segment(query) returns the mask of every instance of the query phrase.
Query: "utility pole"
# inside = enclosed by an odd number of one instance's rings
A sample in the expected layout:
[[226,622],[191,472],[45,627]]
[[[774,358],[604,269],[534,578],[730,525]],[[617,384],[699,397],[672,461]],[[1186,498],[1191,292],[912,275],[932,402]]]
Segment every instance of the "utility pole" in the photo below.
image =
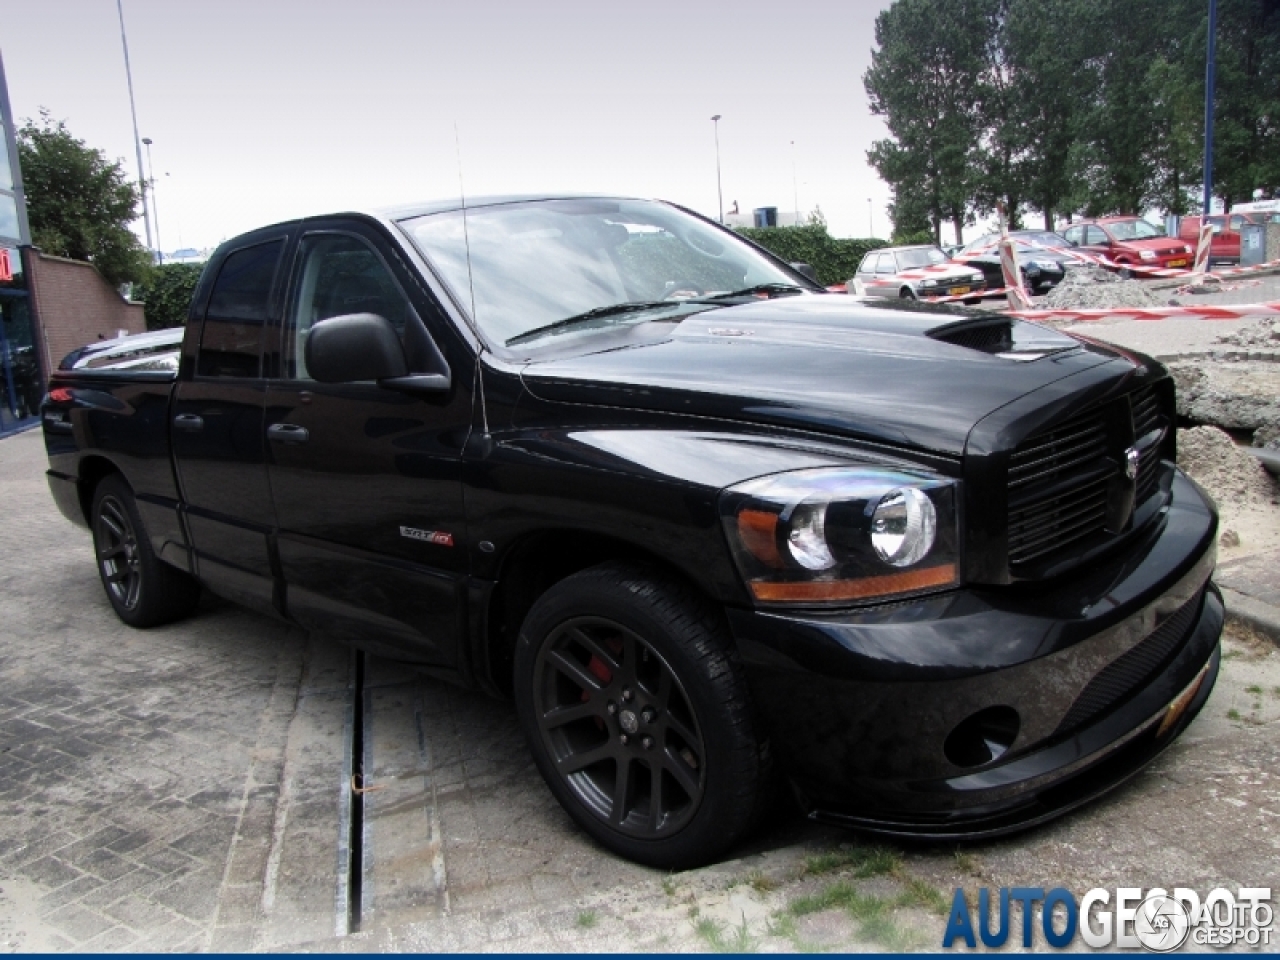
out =
[[1205,110],[1204,129],[1205,133],[1203,214],[1206,218],[1211,212],[1213,189],[1213,149],[1214,123],[1216,31],[1216,0],[1209,0],[1206,70]]
[[151,148],[153,141],[149,138],[142,138],[142,142],[146,148],[148,175],[148,182],[151,191],[152,211],[155,221],[155,251],[157,262],[163,264],[163,257],[161,236],[159,223],[158,204],[156,199],[155,186],[154,164],[151,154]]
[[122,0],[116,0],[121,29],[121,33],[132,118],[141,194],[143,216],[148,250],[154,254],[151,224],[143,166],[141,141],[139,137],[136,110],[122,4]]

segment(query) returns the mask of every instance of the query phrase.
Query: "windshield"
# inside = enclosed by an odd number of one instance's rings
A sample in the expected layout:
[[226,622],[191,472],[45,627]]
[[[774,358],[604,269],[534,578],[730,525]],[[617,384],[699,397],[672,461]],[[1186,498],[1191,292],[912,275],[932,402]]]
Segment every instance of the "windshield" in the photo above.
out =
[[936,264],[947,263],[949,258],[937,247],[901,250],[897,252],[897,259],[900,269],[916,268]]
[[1027,245],[1051,249],[1058,249],[1070,246],[1064,237],[1052,232],[1020,233],[1015,235],[1019,241]]
[[1117,221],[1106,223],[1106,228],[1115,240],[1127,240],[1163,237],[1167,236],[1164,229],[1141,219]]
[[[685,299],[770,284],[796,284],[797,278],[743,242],[686,213],[662,203],[635,200],[565,199],[500,204],[467,209],[465,236],[462,210],[450,211],[401,220],[401,225],[421,252],[440,271],[456,297],[487,336],[503,344],[560,321],[621,304],[669,301],[674,312]],[[622,315],[652,320],[656,313],[637,310]]]

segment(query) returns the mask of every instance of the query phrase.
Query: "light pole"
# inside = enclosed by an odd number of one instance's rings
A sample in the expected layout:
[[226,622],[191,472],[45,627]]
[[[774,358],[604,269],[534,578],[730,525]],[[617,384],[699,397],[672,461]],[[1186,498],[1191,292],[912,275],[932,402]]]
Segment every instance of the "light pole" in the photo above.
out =
[[868,205],[869,227],[868,238],[874,238],[873,218],[872,197],[867,199]]
[[1205,138],[1204,155],[1204,177],[1203,216],[1207,217],[1211,214],[1212,194],[1215,81],[1216,65],[1215,61],[1216,31],[1216,0],[1209,0],[1207,46],[1204,134]]
[[719,208],[719,221],[723,226],[724,220],[720,160],[720,154],[718,138],[718,122],[722,116],[718,114],[711,117],[714,125],[716,150],[717,185]]
[[155,251],[158,264],[163,264],[163,256],[160,232],[158,210],[155,193],[154,163],[151,154],[151,146],[153,142],[150,138],[142,138],[142,142],[146,147],[148,175],[148,182],[151,192],[151,206],[155,221]]
[[796,226],[801,226],[801,221],[800,207],[798,200],[798,180],[796,170],[795,142],[791,141],[793,168],[793,196],[795,208]]
[[118,13],[121,27],[121,33],[133,126],[140,183],[142,194],[141,198],[147,245],[153,251],[151,223],[146,193],[145,175],[143,169],[141,145],[138,134],[137,120],[128,50],[122,6],[122,0],[117,0]]

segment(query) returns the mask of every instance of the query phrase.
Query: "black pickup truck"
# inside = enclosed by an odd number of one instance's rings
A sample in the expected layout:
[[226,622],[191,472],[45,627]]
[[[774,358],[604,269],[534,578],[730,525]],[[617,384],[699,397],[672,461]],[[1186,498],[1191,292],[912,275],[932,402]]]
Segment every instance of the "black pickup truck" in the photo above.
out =
[[1047,820],[1119,784],[1168,746],[1204,704],[1216,677],[1224,606],[1211,580],[1217,517],[1210,499],[1174,466],[1174,384],[1151,359],[991,313],[859,300],[822,291],[804,273],[691,212],[657,201],[567,196],[499,199],[310,218],[261,229],[223,244],[204,270],[177,355],[124,366],[83,358],[54,374],[42,412],[52,494],[65,516],[91,529],[106,597],[124,621],[143,628],[192,613],[200,588],[493,695],[510,696],[547,785],[583,829],[615,852],[654,865],[679,868],[720,856],[762,816],[775,783],[786,783],[811,816],[881,833],[934,838],[993,835]]

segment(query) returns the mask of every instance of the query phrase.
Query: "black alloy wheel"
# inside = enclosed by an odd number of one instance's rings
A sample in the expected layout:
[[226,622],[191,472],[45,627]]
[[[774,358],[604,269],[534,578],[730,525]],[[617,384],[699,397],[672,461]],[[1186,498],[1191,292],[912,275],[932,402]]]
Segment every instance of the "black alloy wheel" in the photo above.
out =
[[134,627],[143,628],[155,626],[187,616],[194,611],[200,597],[200,585],[188,574],[159,560],[153,550],[130,487],[120,474],[112,474],[102,479],[94,490],[90,518],[94,549],[100,577],[109,602],[121,620]]
[[125,505],[115,493],[107,492],[99,500],[94,520],[94,538],[101,579],[114,607],[135,610],[140,597],[142,576],[137,534]]
[[586,833],[617,854],[655,867],[681,869],[707,863],[731,847],[756,822],[770,800],[772,781],[767,743],[760,740],[743,669],[719,612],[687,584],[651,567],[613,561],[575,573],[551,587],[534,604],[522,626],[515,652],[514,687],[519,718],[539,770],[555,797]]
[[701,800],[705,778],[705,747],[682,683],[659,654],[634,631],[601,617],[582,617],[563,622],[545,641],[535,664],[533,697],[542,739],[560,774],[583,805],[617,831],[631,837],[649,840],[671,835],[687,825]]

